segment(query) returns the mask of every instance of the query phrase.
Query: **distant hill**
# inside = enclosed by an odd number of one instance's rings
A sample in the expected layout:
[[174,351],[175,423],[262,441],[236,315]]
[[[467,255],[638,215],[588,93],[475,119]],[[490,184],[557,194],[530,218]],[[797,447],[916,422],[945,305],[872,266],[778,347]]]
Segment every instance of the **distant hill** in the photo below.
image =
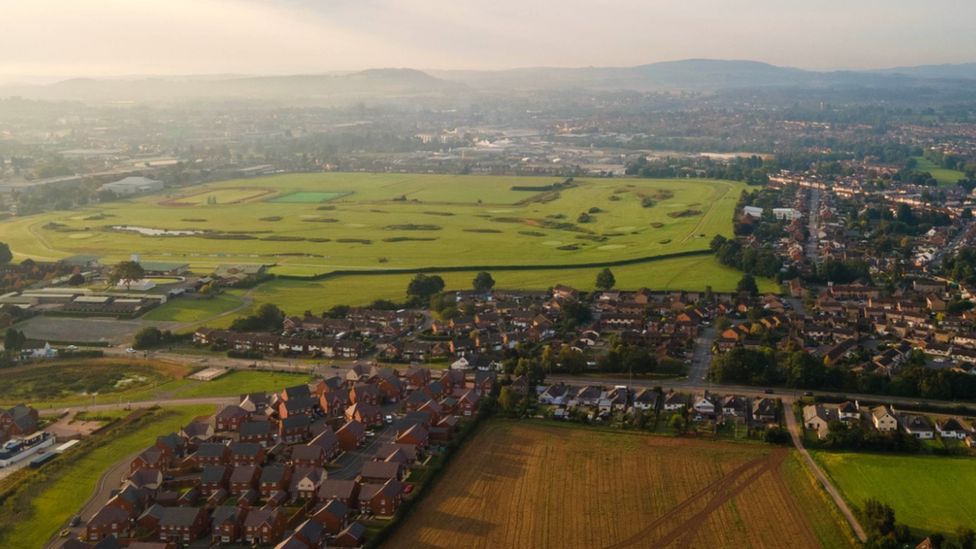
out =
[[954,64],[926,65],[910,67],[899,67],[877,71],[873,71],[885,74],[897,74],[915,78],[936,79],[976,80],[976,63],[965,63],[963,64]]
[[0,97],[19,96],[34,99],[98,102],[113,101],[156,101],[198,99],[250,99],[293,102],[337,103],[363,99],[409,99],[421,97],[465,97],[479,92],[498,93],[563,89],[708,92],[736,89],[846,88],[909,89],[934,85],[966,90],[976,85],[976,63],[953,65],[933,65],[865,71],[814,71],[777,66],[756,61],[692,59],[628,67],[529,68],[495,71],[450,70],[425,72],[412,69],[376,69],[347,73],[282,76],[218,76],[144,77],[124,79],[74,79],[47,85],[0,87]]
[[466,88],[463,84],[445,81],[418,70],[408,69],[372,69],[365,71],[341,74],[244,77],[228,76],[149,77],[126,79],[74,79],[42,86],[16,86],[0,87],[0,97],[19,96],[33,99],[95,101],[160,101],[180,99],[240,99],[338,101],[345,99],[375,97],[409,97],[455,93]]
[[474,88],[491,89],[547,89],[561,87],[570,87],[590,89],[629,89],[639,91],[670,90],[705,91],[739,88],[793,87],[862,87],[919,85],[930,79],[951,79],[976,78],[976,64],[905,68],[880,71],[813,71],[783,67],[755,61],[693,59],[617,68],[532,68],[501,71],[432,71],[433,75],[448,80],[464,83]]

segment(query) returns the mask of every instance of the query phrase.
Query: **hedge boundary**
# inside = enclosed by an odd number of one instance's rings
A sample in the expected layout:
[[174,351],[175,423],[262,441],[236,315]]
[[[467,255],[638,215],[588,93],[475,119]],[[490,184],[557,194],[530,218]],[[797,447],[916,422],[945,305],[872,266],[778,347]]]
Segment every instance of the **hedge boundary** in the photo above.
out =
[[708,250],[694,250],[689,251],[602,262],[594,262],[567,264],[529,265],[472,265],[454,266],[376,269],[338,270],[312,275],[296,275],[278,274],[274,275],[276,279],[285,280],[308,281],[319,281],[343,276],[374,275],[426,274],[435,273],[479,271],[526,271],[549,270],[565,270],[627,266],[680,258],[712,256],[712,252]]

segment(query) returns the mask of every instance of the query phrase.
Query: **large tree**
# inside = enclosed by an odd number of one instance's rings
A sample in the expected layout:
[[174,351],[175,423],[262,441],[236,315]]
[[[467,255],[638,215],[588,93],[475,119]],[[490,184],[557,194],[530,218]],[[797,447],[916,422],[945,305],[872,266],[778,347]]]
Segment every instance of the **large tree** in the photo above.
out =
[[141,265],[135,261],[124,261],[115,265],[111,270],[109,279],[111,283],[116,284],[120,282],[124,283],[128,291],[132,282],[140,279],[145,276],[145,271]]
[[4,341],[4,348],[8,351],[19,351],[23,349],[26,344],[27,339],[24,332],[13,329],[8,329],[5,334]]
[[740,280],[737,285],[737,292],[746,292],[752,295],[757,295],[759,292],[757,284],[753,276],[749,274],[745,274]]
[[596,288],[606,291],[614,287],[616,283],[615,277],[609,268],[605,268],[599,272],[596,278]]
[[437,275],[426,275],[421,273],[416,275],[409,284],[407,290],[407,295],[414,303],[425,304],[429,302],[430,298],[444,289],[445,284],[442,278]]
[[8,244],[6,243],[0,242],[0,264],[7,264],[12,260],[13,256]]
[[473,281],[473,288],[476,292],[485,293],[491,291],[495,284],[495,282],[490,273],[482,271],[477,274]]

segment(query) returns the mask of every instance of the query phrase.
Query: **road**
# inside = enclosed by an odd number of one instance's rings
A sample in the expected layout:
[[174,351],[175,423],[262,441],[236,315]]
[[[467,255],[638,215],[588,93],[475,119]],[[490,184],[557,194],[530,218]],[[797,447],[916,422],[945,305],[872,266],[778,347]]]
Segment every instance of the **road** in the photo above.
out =
[[[136,409],[151,408],[157,406],[179,406],[212,405],[218,407],[237,404],[240,397],[200,397],[196,398],[158,399],[122,403],[118,402],[78,406],[74,406],[70,408],[73,413],[83,411],[87,412],[106,411],[125,409]],[[40,416],[57,416],[63,413],[63,408],[39,410]]]
[[815,461],[804,446],[802,441],[803,435],[792,409],[792,400],[784,399],[784,417],[794,445],[803,458],[809,469],[814,475],[824,489],[830,496],[862,544],[868,540],[866,534],[853,512],[844,500],[829,478]]
[[[370,439],[366,445],[355,450],[346,452],[337,459],[338,468],[329,470],[328,476],[332,479],[345,480],[351,480],[357,477],[364,463],[370,460],[374,457],[376,449],[382,444],[394,442],[397,432],[410,426],[404,418],[400,417],[395,419],[393,423],[375,431],[375,435]],[[387,405],[382,407],[384,415],[395,413],[397,405]]]
[[703,329],[695,341],[692,360],[689,369],[688,375],[689,381],[699,383],[704,382],[707,376],[711,362],[712,356],[712,347],[719,331],[713,324]]
[[811,262],[816,266],[819,262],[819,233],[820,229],[819,225],[820,221],[819,217],[820,199],[820,189],[811,186],[809,198],[809,230],[810,236],[806,245],[806,253]]

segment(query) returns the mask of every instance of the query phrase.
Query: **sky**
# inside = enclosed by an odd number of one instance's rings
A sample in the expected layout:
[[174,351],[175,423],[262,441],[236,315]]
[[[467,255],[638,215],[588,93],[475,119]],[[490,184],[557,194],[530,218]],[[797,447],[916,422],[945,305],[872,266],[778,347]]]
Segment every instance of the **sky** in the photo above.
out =
[[407,67],[423,69],[494,69],[540,66],[624,66],[691,58],[748,59],[807,69],[868,68],[976,61],[976,1],[959,0],[551,0],[0,0],[0,78],[38,79],[51,77],[186,74],[283,74],[357,70],[384,67]]

